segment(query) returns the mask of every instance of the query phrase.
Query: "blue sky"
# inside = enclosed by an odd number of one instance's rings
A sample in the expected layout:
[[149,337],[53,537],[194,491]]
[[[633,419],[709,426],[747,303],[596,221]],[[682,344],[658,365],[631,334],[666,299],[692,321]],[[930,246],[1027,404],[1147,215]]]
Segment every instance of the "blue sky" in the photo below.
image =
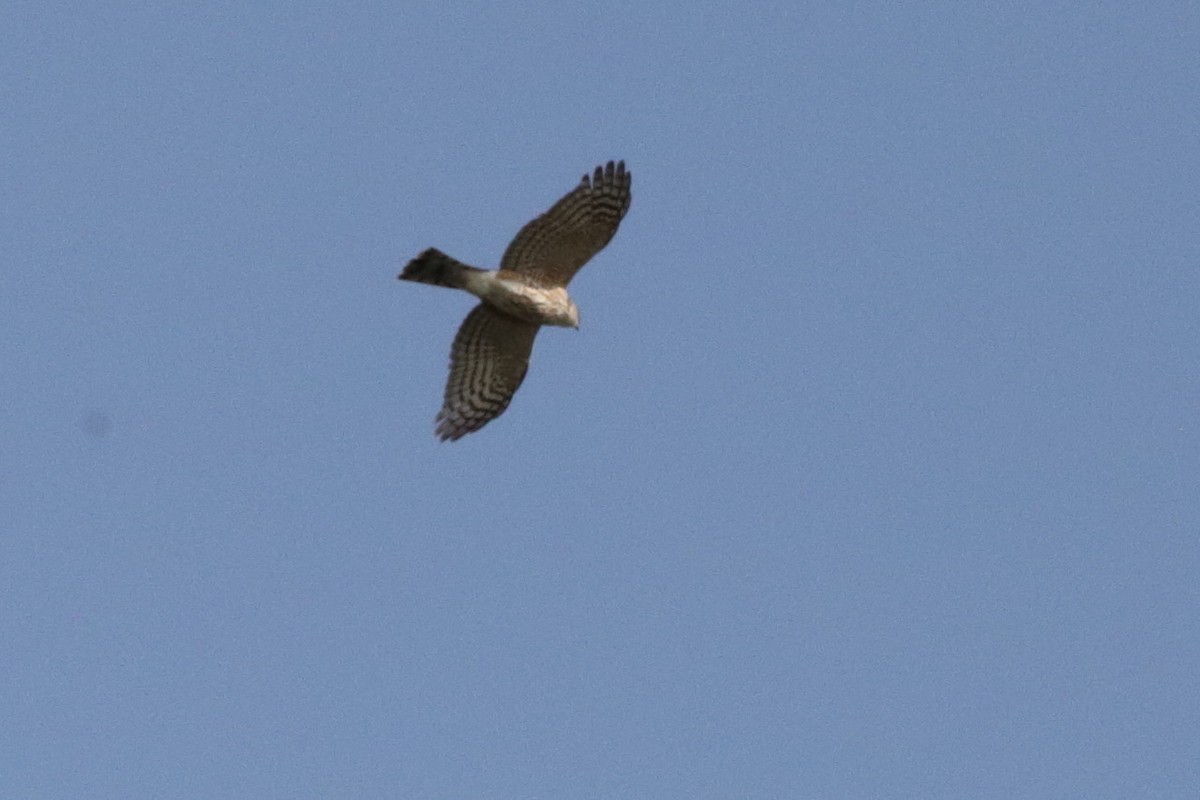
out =
[[[555,798],[1195,797],[1200,791],[1200,427],[1200,201],[1200,13],[1194,3],[326,4],[58,4],[9,3],[0,32],[1,365],[7,389],[0,411],[0,795],[17,798]],[[426,246],[492,267],[512,235],[598,163],[618,157],[635,173],[633,206],[615,240],[572,283],[583,329],[543,332],[527,379],[505,417],[454,445],[433,438],[450,341],[471,300],[394,278]]]

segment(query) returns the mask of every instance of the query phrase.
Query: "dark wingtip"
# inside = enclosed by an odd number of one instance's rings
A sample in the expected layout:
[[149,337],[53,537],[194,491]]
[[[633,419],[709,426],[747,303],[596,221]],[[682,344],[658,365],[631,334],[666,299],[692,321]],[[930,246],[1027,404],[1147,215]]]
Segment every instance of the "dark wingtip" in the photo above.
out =
[[626,181],[627,183],[631,178],[631,172],[627,171],[624,160],[610,160],[603,164],[596,166],[593,172],[584,174],[582,180],[583,184],[594,187],[606,183]]

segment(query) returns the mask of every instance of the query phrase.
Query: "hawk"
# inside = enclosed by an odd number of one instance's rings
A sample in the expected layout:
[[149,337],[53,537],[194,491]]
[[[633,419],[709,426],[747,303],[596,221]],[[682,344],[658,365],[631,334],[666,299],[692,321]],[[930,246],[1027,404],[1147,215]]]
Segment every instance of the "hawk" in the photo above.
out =
[[599,166],[543,214],[525,225],[508,246],[497,270],[484,270],[464,264],[433,248],[423,251],[402,270],[398,279],[466,290],[482,300],[463,321],[451,347],[450,370],[441,409],[436,418],[436,434],[442,441],[455,440],[486,425],[504,412],[525,377],[536,333],[543,324],[579,329],[579,310],[565,289],[576,273],[613,238],[630,205],[632,176],[622,161]]

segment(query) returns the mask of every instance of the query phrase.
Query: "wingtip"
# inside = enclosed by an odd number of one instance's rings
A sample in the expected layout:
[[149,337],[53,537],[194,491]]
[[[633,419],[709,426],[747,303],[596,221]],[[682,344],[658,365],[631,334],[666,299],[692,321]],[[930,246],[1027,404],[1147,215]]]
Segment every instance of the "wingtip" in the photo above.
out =
[[601,165],[597,165],[592,172],[583,174],[582,183],[587,186],[595,187],[604,183],[623,182],[627,183],[631,181],[632,173],[626,169],[625,160],[610,160]]

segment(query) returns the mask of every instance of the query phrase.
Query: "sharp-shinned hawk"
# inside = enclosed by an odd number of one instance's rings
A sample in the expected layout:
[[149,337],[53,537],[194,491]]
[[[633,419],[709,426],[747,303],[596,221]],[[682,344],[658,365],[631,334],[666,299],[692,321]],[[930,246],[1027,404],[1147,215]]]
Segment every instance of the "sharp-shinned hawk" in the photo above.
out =
[[436,434],[443,440],[455,440],[480,428],[503,413],[525,377],[536,333],[543,324],[579,328],[578,310],[565,288],[582,266],[611,240],[630,205],[632,177],[623,162],[610,162],[583,176],[581,182],[543,214],[525,225],[505,250],[498,270],[483,270],[461,263],[435,249],[427,249],[409,263],[398,278],[466,290],[482,300],[463,321],[451,349],[450,370],[442,407],[436,419]]

